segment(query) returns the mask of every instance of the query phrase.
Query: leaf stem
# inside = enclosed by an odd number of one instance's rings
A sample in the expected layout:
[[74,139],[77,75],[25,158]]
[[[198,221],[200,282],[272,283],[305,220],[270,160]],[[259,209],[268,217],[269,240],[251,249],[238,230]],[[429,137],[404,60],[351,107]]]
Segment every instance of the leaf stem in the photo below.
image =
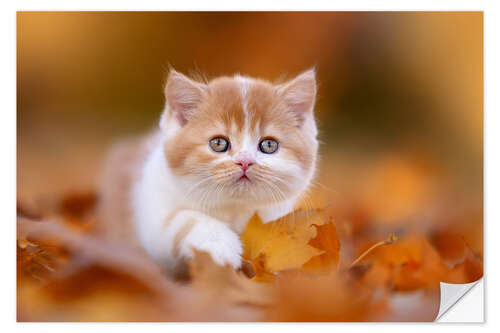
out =
[[356,265],[365,257],[371,252],[375,249],[382,246],[389,245],[397,241],[397,236],[394,234],[390,234],[388,238],[373,245],[368,249],[361,254],[349,267],[349,269],[355,266]]

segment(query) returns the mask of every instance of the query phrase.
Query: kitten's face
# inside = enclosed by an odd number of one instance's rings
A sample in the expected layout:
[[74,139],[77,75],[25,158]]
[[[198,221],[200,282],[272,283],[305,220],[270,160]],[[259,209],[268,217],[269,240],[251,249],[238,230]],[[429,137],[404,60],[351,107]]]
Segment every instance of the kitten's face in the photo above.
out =
[[316,90],[314,72],[309,71],[287,84],[275,86],[267,82],[237,76],[232,78],[225,77],[216,79],[205,85],[196,83],[177,73],[171,74],[166,87],[167,109],[162,119],[162,125],[167,137],[164,143],[165,153],[170,169],[188,188],[187,196],[194,200],[199,200],[202,205],[215,206],[238,203],[252,204],[257,207],[270,205],[294,198],[304,191],[313,175],[317,151],[316,128],[312,111]]

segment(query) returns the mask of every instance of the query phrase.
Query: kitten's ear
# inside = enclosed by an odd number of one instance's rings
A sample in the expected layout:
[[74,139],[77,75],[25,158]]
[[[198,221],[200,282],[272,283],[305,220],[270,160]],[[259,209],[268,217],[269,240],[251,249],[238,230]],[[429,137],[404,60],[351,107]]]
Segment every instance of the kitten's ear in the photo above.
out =
[[277,87],[278,94],[282,97],[290,112],[292,112],[298,121],[300,126],[307,116],[313,112],[316,96],[317,89],[316,82],[316,74],[314,69],[310,69],[300,74],[295,78]]
[[169,74],[165,88],[166,106],[167,106],[159,125],[162,127],[167,115],[166,113],[171,113],[177,120],[182,127],[187,123],[201,101],[206,88],[206,84],[199,83],[192,80],[186,76],[172,69]]

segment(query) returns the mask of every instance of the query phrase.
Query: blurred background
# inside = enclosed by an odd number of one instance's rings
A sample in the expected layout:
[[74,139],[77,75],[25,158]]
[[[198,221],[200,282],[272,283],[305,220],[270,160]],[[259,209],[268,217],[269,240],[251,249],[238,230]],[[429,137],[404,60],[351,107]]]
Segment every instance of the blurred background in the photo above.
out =
[[156,126],[164,103],[163,86],[169,65],[184,73],[201,72],[210,77],[238,73],[274,80],[284,76],[290,77],[312,66],[318,68],[319,94],[316,111],[322,144],[319,171],[309,200],[314,206],[328,204],[342,237],[352,237],[358,233],[382,233],[415,229],[427,231],[442,227],[460,233],[474,251],[482,256],[483,174],[483,14],[478,12],[420,12],[416,13],[378,12],[238,12],[129,12],[83,13],[19,12],[17,18],[17,197],[25,205],[35,205],[71,191],[91,191],[95,188],[102,162],[110,145],[122,138],[141,134]]

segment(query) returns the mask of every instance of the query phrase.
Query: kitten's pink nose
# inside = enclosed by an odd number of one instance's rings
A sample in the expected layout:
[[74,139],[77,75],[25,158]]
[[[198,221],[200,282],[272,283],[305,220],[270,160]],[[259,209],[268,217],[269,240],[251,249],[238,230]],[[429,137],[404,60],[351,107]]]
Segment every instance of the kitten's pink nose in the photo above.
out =
[[254,162],[250,159],[246,158],[241,158],[243,159],[238,159],[235,163],[240,166],[243,172],[246,172],[251,165],[253,165]]

